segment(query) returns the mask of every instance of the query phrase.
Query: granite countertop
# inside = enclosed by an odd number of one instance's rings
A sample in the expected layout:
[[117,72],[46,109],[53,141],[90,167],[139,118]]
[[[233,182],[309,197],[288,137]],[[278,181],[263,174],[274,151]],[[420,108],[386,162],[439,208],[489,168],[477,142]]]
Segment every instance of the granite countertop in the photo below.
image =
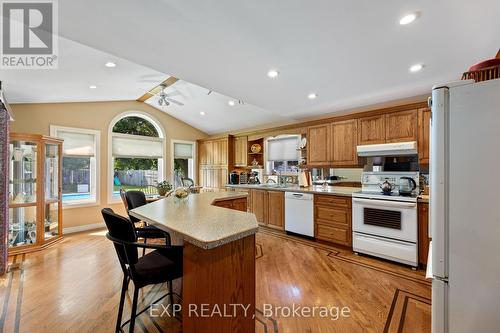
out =
[[211,205],[216,201],[246,198],[248,194],[243,192],[206,192],[208,193],[192,194],[184,199],[178,199],[174,197],[165,198],[130,211],[131,215],[163,230],[179,235],[187,242],[204,249],[211,249],[251,235],[257,233],[258,225],[254,214]]
[[323,188],[323,186],[319,186],[299,187],[298,185],[285,187],[274,187],[272,186],[268,187],[260,185],[241,184],[237,185],[230,185],[226,185],[227,188],[242,189],[257,189],[273,191],[294,192],[321,194],[333,195],[342,196],[346,196],[351,197],[353,193],[361,190],[361,188],[355,187],[331,186],[326,187],[328,188]]
[[418,199],[418,202],[429,203],[430,196],[428,195],[420,195]]
[[[298,185],[286,187],[276,187],[270,186],[270,187],[259,185],[244,184],[234,185],[229,184],[225,187],[236,189],[257,189],[274,191],[293,192],[297,192],[319,194],[323,194],[341,196],[346,196],[351,197],[353,193],[361,190],[361,188],[357,187],[328,186],[325,190],[322,185],[318,186],[300,187]],[[429,201],[429,195],[420,195],[417,202],[428,203]]]

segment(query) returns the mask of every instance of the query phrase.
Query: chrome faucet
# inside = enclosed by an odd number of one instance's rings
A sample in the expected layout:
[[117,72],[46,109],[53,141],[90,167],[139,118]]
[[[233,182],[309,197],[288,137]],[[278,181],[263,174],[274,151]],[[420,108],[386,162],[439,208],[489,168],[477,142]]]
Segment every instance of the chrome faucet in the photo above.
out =
[[270,178],[268,178],[266,182],[268,184],[271,182],[275,184],[276,184],[276,181],[274,179]]

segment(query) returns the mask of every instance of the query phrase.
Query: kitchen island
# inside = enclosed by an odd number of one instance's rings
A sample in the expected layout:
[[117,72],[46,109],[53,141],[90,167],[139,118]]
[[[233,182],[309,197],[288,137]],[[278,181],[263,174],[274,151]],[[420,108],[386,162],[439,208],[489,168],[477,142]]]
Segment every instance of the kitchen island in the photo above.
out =
[[240,192],[212,192],[191,195],[184,199],[179,199],[172,197],[162,199],[150,204],[131,210],[130,214],[172,234],[183,241],[184,247],[182,295],[183,299],[183,332],[253,332],[255,328],[255,234],[259,228],[254,214],[215,206],[214,203],[246,198],[248,194]]

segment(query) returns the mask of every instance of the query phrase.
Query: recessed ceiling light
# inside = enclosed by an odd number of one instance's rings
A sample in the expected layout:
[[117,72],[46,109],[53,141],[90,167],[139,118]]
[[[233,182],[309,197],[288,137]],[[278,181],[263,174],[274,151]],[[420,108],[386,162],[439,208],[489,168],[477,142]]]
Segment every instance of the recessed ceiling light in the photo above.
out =
[[200,115],[204,116],[206,114],[203,110],[202,112],[201,110]]
[[401,26],[402,25],[406,25],[411,23],[417,19],[418,17],[418,13],[416,12],[405,15],[401,18],[399,22]]
[[267,74],[268,76],[268,77],[272,78],[276,78],[279,74],[280,73],[276,70],[270,70],[270,72],[269,70]]
[[113,68],[116,67],[116,63],[112,62],[107,62],[106,61],[105,66],[109,68]]
[[424,65],[425,64],[415,64],[413,65],[409,68],[410,73],[411,72],[414,73],[419,71],[423,69]]
[[95,89],[98,87],[95,85],[91,85],[90,84],[89,89]]
[[233,100],[229,100],[228,103],[229,106],[234,106],[235,105],[235,101]]
[[309,95],[308,93],[308,98],[312,100],[317,98],[317,94],[315,93],[310,93]]

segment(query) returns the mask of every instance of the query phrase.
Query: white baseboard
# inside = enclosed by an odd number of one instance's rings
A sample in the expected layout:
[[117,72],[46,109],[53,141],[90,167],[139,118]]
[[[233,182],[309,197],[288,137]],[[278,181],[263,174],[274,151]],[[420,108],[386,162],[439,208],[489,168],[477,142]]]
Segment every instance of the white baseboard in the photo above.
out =
[[69,234],[79,232],[96,229],[103,228],[105,227],[105,225],[102,221],[101,223],[89,224],[72,227],[69,227],[63,228],[63,235],[65,234]]

